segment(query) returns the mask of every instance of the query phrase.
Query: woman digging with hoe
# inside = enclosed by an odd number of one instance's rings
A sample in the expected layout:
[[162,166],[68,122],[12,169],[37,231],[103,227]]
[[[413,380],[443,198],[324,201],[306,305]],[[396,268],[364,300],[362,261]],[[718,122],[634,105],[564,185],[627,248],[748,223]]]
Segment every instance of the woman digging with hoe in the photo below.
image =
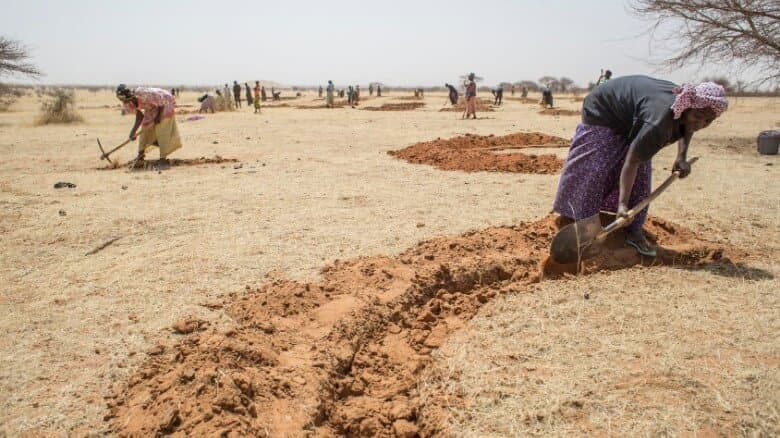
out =
[[146,147],[153,145],[158,146],[160,150],[160,160],[165,164],[167,156],[182,146],[178,129],[174,115],[175,111],[175,99],[168,91],[157,88],[143,87],[138,87],[133,90],[128,89],[124,84],[120,84],[116,91],[117,98],[123,103],[126,113],[136,115],[135,122],[129,134],[129,139],[134,139],[139,126],[143,126],[142,131],[138,137],[138,155],[135,162],[144,161]]
[[[639,75],[613,79],[594,89],[583,101],[582,122],[577,127],[563,170],[553,208],[567,221],[578,220],[596,215],[602,210],[616,213],[618,217],[626,217],[630,208],[650,195],[652,169],[651,158],[664,147],[676,141],[679,149],[672,170],[684,178],[691,172],[687,159],[687,152],[694,132],[707,127],[727,109],[728,104],[723,87],[711,82],[678,86],[670,82]],[[646,206],[626,228],[626,244],[645,256],[656,257],[656,249],[650,246],[642,230],[647,214]]]

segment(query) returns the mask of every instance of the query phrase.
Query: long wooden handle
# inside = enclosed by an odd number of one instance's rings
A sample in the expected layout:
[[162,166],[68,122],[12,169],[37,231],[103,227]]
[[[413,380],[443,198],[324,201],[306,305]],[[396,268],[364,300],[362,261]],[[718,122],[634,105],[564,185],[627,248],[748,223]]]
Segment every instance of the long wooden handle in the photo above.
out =
[[[630,209],[625,217],[620,217],[604,228],[597,238],[598,240],[602,240],[610,233],[624,226],[629,221],[632,219],[664,191],[675,181],[679,178],[679,172],[675,171],[645,199]],[[688,162],[689,166],[693,164],[697,161],[699,157],[693,157]]]
[[131,142],[136,140],[140,134],[138,132],[134,138],[129,138],[124,142],[111,150],[105,153],[101,157],[101,159],[106,158],[111,154],[121,148],[125,146]]

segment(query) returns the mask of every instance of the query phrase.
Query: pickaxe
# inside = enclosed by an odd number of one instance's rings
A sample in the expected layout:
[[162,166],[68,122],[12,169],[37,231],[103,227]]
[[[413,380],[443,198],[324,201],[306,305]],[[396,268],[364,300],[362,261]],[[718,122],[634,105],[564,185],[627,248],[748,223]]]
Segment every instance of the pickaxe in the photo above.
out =
[[127,139],[127,140],[109,151],[105,152],[98,137],[97,141],[98,145],[102,153],[100,159],[106,159],[109,163],[114,164],[109,157],[112,153],[125,146],[129,143],[135,140],[138,136],[138,134],[132,138]]

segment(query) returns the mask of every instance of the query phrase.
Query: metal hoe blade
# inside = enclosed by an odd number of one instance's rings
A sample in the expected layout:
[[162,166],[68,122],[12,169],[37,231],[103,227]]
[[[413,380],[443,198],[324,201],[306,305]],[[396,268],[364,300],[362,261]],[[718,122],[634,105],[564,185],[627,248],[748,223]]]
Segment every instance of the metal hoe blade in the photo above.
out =
[[551,245],[551,256],[555,262],[565,264],[574,263],[584,258],[592,252],[590,247],[602,231],[602,227],[599,213],[595,215],[575,222],[565,226],[554,236]]

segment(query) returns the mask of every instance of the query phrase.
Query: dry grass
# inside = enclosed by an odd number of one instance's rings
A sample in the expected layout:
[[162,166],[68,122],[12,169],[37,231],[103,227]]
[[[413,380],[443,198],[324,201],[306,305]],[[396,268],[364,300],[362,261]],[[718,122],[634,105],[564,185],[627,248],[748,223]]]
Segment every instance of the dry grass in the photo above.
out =
[[[780,280],[766,278],[753,280],[671,268],[631,270],[538,285],[534,292],[505,297],[481,314],[439,351],[436,365],[421,388],[423,396],[436,403],[449,399],[449,427],[460,436],[711,436],[776,436],[780,431],[780,324]],[[773,266],[774,276],[780,275],[780,270]]]
[[[174,338],[167,328],[178,319],[191,314],[215,324],[229,319],[223,312],[198,305],[265,282],[265,274],[279,272],[295,278],[314,279],[325,264],[369,254],[396,254],[423,239],[536,219],[550,211],[558,176],[447,172],[394,160],[385,153],[421,141],[469,134],[500,135],[521,131],[538,131],[569,138],[579,118],[540,116],[534,106],[509,101],[488,119],[462,121],[459,114],[437,112],[446,95],[427,93],[427,107],[414,112],[320,111],[276,110],[259,119],[250,109],[212,115],[199,122],[180,125],[185,146],[171,158],[190,158],[222,154],[244,162],[242,170],[229,165],[174,167],[162,172],[105,172],[93,137],[121,140],[132,125],[132,117],[119,117],[113,92],[76,92],[86,118],[85,124],[30,126],[40,107],[35,95],[19,98],[11,112],[0,114],[0,162],[1,242],[0,347],[0,436],[84,435],[104,428],[105,392],[143,360],[150,345]],[[754,142],[742,141],[777,123],[780,99],[742,98],[695,140],[690,153],[703,156],[688,179],[675,184],[652,206],[652,213],[776,261],[780,246],[780,190],[778,157],[757,156]],[[644,284],[681,285],[709,310],[713,299],[727,301],[719,309],[722,326],[706,320],[716,346],[731,343],[735,317],[753,318],[750,309],[778,314],[777,305],[755,295],[757,289],[779,290],[777,280],[751,282],[694,272],[646,269],[543,285],[551,291],[592,287],[590,303],[638,283],[650,295]],[[495,329],[490,338],[470,331],[459,336],[487,340],[480,354],[490,359],[522,340],[519,334],[495,339]],[[739,339],[757,338],[751,349],[771,347],[777,332],[759,330],[750,319],[738,332]],[[760,402],[772,387],[757,388],[756,401],[727,400],[741,413],[755,407],[758,422],[770,423]],[[654,159],[655,182],[664,178],[675,154],[672,146]],[[502,304],[502,322],[511,324],[523,310]],[[613,306],[615,331],[632,319],[618,313],[623,297]],[[131,145],[111,156],[124,163],[134,157],[136,150]],[[83,254],[117,235],[123,237],[96,255]],[[626,348],[619,335],[610,335],[614,355]],[[63,180],[79,186],[67,191],[53,189],[51,184]],[[193,104],[202,93],[185,92],[178,101]],[[547,353],[530,350],[522,354],[531,358]],[[567,100],[561,107],[574,110],[580,106]],[[674,334],[689,345],[685,331]],[[513,420],[497,416],[497,425]],[[377,99],[378,105],[391,100],[392,96]],[[748,302],[752,308],[731,308]],[[758,383],[772,382],[759,374]],[[481,329],[478,321],[468,331]]]
[[83,122],[83,118],[75,109],[75,93],[70,90],[56,89],[49,94],[50,98],[42,103],[41,108],[41,113],[36,121],[36,125],[59,124],[66,124]]

